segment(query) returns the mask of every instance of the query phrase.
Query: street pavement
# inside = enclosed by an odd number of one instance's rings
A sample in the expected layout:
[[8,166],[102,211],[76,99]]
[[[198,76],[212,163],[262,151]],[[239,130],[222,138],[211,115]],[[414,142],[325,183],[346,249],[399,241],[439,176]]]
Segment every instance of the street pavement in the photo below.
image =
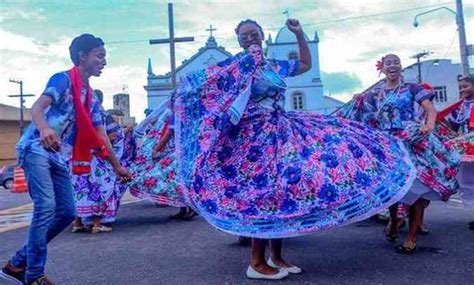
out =
[[[249,248],[238,244],[237,237],[216,230],[199,217],[189,221],[173,221],[167,217],[177,209],[169,208],[158,208],[148,202],[131,202],[121,208],[112,233],[94,235],[87,233],[75,234],[65,231],[50,243],[46,273],[58,284],[267,284],[458,284],[474,284],[474,231],[467,230],[467,222],[474,219],[474,212],[464,208],[457,199],[448,204],[432,203],[426,214],[426,224],[431,230],[431,234],[419,238],[419,252],[414,255],[401,255],[394,252],[394,246],[384,239],[383,225],[371,220],[315,234],[284,240],[284,254],[288,260],[303,268],[304,272],[300,275],[292,275],[283,281],[271,282],[247,280],[244,274],[249,262]],[[0,233],[0,263],[4,262],[21,246],[27,235],[26,227]],[[2,280],[0,284],[9,284]]]
[[31,203],[31,200],[28,194],[29,193],[12,193],[11,191],[0,186],[0,211],[3,210],[13,208],[19,206],[21,206],[28,203]]

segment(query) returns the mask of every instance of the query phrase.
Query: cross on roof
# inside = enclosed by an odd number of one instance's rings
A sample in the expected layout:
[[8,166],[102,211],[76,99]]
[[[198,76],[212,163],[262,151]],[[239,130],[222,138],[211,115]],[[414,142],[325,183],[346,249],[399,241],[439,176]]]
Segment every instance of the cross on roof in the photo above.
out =
[[216,31],[218,29],[213,28],[212,23],[209,28],[210,29],[207,29],[205,30],[210,32],[210,37],[213,37],[213,31]]

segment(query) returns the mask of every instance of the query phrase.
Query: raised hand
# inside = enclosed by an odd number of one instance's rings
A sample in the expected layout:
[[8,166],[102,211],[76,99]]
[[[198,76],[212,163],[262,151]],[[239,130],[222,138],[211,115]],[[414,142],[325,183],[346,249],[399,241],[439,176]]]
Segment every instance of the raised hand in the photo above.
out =
[[290,31],[294,33],[295,35],[299,35],[303,33],[303,30],[301,25],[299,21],[300,20],[294,19],[289,19],[286,21],[286,25]]

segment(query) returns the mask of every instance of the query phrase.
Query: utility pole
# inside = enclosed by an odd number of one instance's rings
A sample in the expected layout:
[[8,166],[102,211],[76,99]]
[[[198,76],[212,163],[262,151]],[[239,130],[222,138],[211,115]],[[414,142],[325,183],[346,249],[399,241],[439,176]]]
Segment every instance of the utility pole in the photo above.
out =
[[466,76],[468,75],[470,70],[468,56],[469,56],[466,38],[464,19],[463,8],[462,0],[456,0],[456,21],[458,28],[459,38],[460,52],[463,75]]
[[25,101],[23,98],[24,97],[32,97],[36,95],[32,94],[23,94],[23,81],[21,80],[17,80],[12,79],[8,80],[12,83],[15,83],[20,85],[20,94],[18,95],[8,95],[8,97],[19,97],[20,99],[20,135],[24,134],[23,133],[24,127],[24,105],[23,105]]
[[424,52],[420,52],[410,57],[412,58],[416,58],[417,62],[417,68],[418,72],[417,81],[418,83],[422,83],[421,68],[421,64],[420,59],[429,55],[430,54],[432,54],[432,52],[426,51],[422,51]]
[[169,43],[170,49],[171,76],[171,83],[173,90],[176,86],[176,71],[175,48],[175,43],[180,42],[187,42],[194,41],[194,37],[185,37],[175,38],[174,33],[173,7],[173,3],[168,3],[168,7],[169,29],[169,39],[151,39],[149,42],[150,45],[157,44]]

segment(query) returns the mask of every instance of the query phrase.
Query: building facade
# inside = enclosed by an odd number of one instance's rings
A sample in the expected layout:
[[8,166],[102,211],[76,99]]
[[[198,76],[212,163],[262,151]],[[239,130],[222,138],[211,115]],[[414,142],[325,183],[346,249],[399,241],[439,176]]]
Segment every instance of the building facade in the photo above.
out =
[[[9,105],[0,104],[0,167],[1,167],[7,164],[14,163],[16,160],[16,153],[15,146],[17,142],[20,137],[20,126],[19,128],[20,109]],[[24,123],[25,129],[31,121],[30,109],[24,109]]]
[[[462,69],[461,64],[452,62],[452,60],[446,59],[433,59],[431,60],[427,60],[420,63],[421,77],[421,81],[430,84],[435,90],[435,94],[434,103],[438,110],[439,110],[453,103],[459,99],[459,92],[458,81],[462,74]],[[417,82],[418,76],[418,68],[416,63],[404,68],[403,73],[405,81],[414,83]],[[473,69],[471,69],[471,74],[473,73]]]
[[[321,80],[319,62],[319,50],[318,50],[319,38],[316,32],[313,39],[309,39],[306,34],[305,37],[309,46],[312,58],[312,67],[308,72],[286,80],[287,86],[285,106],[285,110],[298,111],[313,111],[328,114],[344,103],[331,97],[323,95],[323,85]],[[180,76],[193,71],[203,69],[211,65],[226,59],[232,55],[222,47],[218,45],[214,37],[210,36],[205,45],[195,54],[178,67],[176,71],[178,86]],[[285,27],[280,29],[274,42],[270,36],[266,43],[266,56],[269,58],[280,59],[299,59],[298,46],[295,35]],[[169,73],[165,75],[154,75],[151,60],[149,58],[147,84],[144,88],[147,92],[148,108],[154,109],[172,93],[171,78]]]

